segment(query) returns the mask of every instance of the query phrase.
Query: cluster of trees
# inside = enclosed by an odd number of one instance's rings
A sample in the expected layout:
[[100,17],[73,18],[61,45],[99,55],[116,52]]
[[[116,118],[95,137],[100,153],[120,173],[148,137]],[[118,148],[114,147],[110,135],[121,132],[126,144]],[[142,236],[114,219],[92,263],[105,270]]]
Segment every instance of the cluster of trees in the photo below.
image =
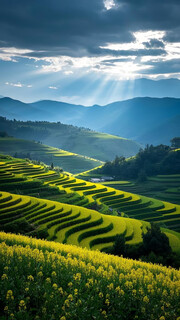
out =
[[145,181],[148,175],[149,176],[160,174],[175,174],[180,173],[180,151],[173,151],[178,147],[180,142],[180,138],[175,138],[171,140],[172,146],[160,145],[156,146],[150,145],[146,145],[145,149],[141,149],[136,156],[129,159],[125,159],[125,157],[120,157],[116,156],[115,160],[106,162],[102,168],[98,169],[98,173],[105,174],[117,177],[120,179],[137,179],[140,181]]
[[180,267],[180,255],[173,253],[169,243],[168,237],[162,232],[160,228],[157,224],[151,223],[151,227],[147,228],[147,233],[142,234],[143,241],[141,244],[134,246],[130,246],[125,244],[125,239],[124,235],[117,235],[115,240],[114,245],[110,253],[119,256],[123,255],[125,257],[136,259],[140,259],[144,261],[162,264],[168,266],[172,266],[178,268]]
[[180,137],[176,137],[174,138],[169,142],[171,142],[171,146],[174,148],[180,148]]
[[60,122],[54,123],[56,122],[38,121],[20,121],[15,119],[13,120],[9,120],[4,117],[0,116],[0,129],[6,132],[10,135],[15,137],[18,138],[28,139],[38,141],[42,141],[47,138],[53,133],[53,134],[57,134],[61,133],[65,135],[68,135],[75,136],[82,132],[91,131],[90,129],[82,127],[79,128],[79,127],[71,125],[67,125],[63,124]]
[[6,133],[8,132],[2,131],[0,131],[0,138],[5,138],[10,136]]

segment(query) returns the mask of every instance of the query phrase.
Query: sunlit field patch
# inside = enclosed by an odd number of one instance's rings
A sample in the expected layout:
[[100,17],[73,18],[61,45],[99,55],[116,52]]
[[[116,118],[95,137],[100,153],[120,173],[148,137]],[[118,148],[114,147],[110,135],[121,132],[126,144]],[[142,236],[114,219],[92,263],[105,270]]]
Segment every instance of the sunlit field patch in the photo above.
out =
[[1,263],[0,265],[1,317],[5,319],[67,319],[72,320],[83,319],[127,319],[131,320],[136,319],[146,320],[148,314],[148,319],[156,319],[177,320],[180,315],[179,303],[180,293],[179,287],[180,277],[180,272],[174,269],[151,264],[134,261],[84,249],[73,246],[44,241],[22,236],[7,234],[0,232],[0,255]]

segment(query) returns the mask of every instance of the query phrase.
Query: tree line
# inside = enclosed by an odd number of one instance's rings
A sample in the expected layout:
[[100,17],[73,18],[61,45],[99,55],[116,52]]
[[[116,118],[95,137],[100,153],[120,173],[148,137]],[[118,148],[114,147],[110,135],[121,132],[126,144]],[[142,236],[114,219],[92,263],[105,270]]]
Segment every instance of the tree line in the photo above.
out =
[[145,181],[147,176],[151,176],[159,174],[180,174],[180,150],[176,150],[180,147],[180,137],[176,137],[171,140],[171,146],[163,145],[163,144],[156,146],[150,145],[146,145],[145,149],[140,149],[136,156],[128,159],[124,159],[126,157],[118,156],[112,161],[107,161],[103,167],[97,170],[98,173],[103,174],[114,176],[119,179],[137,179],[141,181]]

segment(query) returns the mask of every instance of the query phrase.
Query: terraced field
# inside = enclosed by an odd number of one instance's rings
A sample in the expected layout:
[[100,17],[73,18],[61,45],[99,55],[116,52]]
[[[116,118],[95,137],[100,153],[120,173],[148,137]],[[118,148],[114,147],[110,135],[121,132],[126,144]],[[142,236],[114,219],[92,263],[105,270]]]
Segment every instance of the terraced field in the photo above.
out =
[[159,175],[152,177],[148,177],[147,181],[146,181],[142,183],[127,181],[128,182],[120,181],[114,181],[108,182],[108,181],[101,183],[104,185],[130,192],[136,192],[136,193],[150,197],[156,198],[162,200],[168,201],[173,203],[180,204],[180,174],[174,174],[172,175]]
[[104,162],[89,157],[66,151],[56,148],[41,144],[36,142],[19,139],[12,138],[0,138],[0,152],[4,154],[9,154],[13,157],[16,153],[16,157],[25,158],[29,157],[34,160],[39,160],[44,162],[49,165],[53,164],[60,167],[65,171],[71,172],[73,173],[77,173],[94,168],[102,164]]
[[111,210],[117,210],[119,215],[122,216],[125,214],[132,218],[143,220],[150,222],[155,222],[176,231],[180,232],[180,206],[175,204],[170,203],[147,197],[141,196],[131,193],[119,190],[99,184],[89,182],[80,180],[73,177],[69,177],[60,177],[58,181],[54,182],[51,180],[48,181],[49,184],[58,186],[61,190],[65,189],[67,193],[76,192],[82,197],[83,195],[88,201],[88,205],[95,202],[100,205],[103,204],[107,206]]
[[[0,222],[1,230],[6,230],[12,223],[18,223],[25,218],[28,223],[36,230],[47,230],[49,240],[53,240],[64,243],[75,244],[83,247],[92,248],[95,246],[100,250],[107,246],[112,246],[114,240],[117,234],[124,234],[128,244],[134,244],[142,241],[141,234],[143,229],[145,231],[147,223],[126,218],[104,215],[96,211],[76,206],[64,204],[43,199],[39,199],[27,196],[22,196],[5,192],[1,192],[0,197]],[[33,232],[28,233],[33,235]]]
[[34,164],[29,163],[24,160],[13,160],[13,157],[11,162],[9,159],[8,163],[4,164],[1,163],[0,168],[0,190],[5,191],[22,194],[26,195],[26,194],[38,197],[46,197],[50,195],[51,197],[60,195],[60,193],[58,189],[54,187],[49,187],[48,185],[44,185],[43,181],[34,178],[38,173],[41,174],[42,178],[53,175],[56,176],[56,173],[53,171],[46,171],[47,169],[42,166],[32,165]]
[[156,188],[159,186],[159,191],[157,194],[157,196],[172,202],[180,204],[180,174],[175,174],[177,175],[159,175],[155,177],[152,177],[148,179]]
[[[106,208],[108,214],[118,215],[122,217],[127,216],[134,219],[143,220],[149,222],[153,221],[163,226],[178,232],[180,231],[180,206],[166,202],[157,200],[150,198],[119,190],[99,184],[89,182],[78,179],[74,177],[63,174],[59,174],[53,171],[45,172],[44,168],[26,162],[21,160],[7,160],[0,163],[0,171],[3,179],[6,179],[1,186],[4,185],[4,191],[11,191],[7,188],[11,186],[13,179],[8,177],[11,174],[15,174],[14,180],[17,178],[17,173],[21,174],[20,179],[22,179],[22,174],[26,175],[30,181],[34,182],[35,180],[43,182],[43,187],[56,187],[56,189],[66,193],[66,195],[73,195],[73,204],[76,205],[89,208],[98,209]],[[15,182],[15,186],[22,181],[18,182]],[[27,195],[29,190],[27,189]]]
[[[47,239],[62,243],[73,244],[92,249],[104,250],[108,247],[112,247],[114,241],[117,234],[125,234],[126,243],[130,245],[140,243],[142,240],[142,231],[146,231],[147,222],[115,216],[104,215],[96,211],[85,208],[60,203],[43,199],[39,199],[27,196],[22,196],[5,192],[0,192],[0,228],[5,231],[9,229],[13,222],[15,225],[25,219],[28,224],[32,227],[33,231],[26,233],[29,235],[34,235],[38,231],[46,230],[48,234]],[[178,251],[180,244],[180,238],[175,234],[173,236],[167,232],[170,239],[170,243],[174,251]]]

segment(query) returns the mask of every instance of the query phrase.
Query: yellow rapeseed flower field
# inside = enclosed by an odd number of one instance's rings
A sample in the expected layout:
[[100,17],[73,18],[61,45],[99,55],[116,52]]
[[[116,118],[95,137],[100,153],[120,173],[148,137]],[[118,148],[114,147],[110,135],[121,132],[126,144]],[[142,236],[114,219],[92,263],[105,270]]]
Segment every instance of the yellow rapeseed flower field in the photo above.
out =
[[170,268],[113,256],[96,251],[92,251],[74,246],[34,239],[29,237],[0,232],[0,290],[1,294],[0,305],[0,319],[32,320],[36,319],[87,320],[93,319],[128,320],[138,319],[143,320],[178,320],[180,316],[180,271]]

